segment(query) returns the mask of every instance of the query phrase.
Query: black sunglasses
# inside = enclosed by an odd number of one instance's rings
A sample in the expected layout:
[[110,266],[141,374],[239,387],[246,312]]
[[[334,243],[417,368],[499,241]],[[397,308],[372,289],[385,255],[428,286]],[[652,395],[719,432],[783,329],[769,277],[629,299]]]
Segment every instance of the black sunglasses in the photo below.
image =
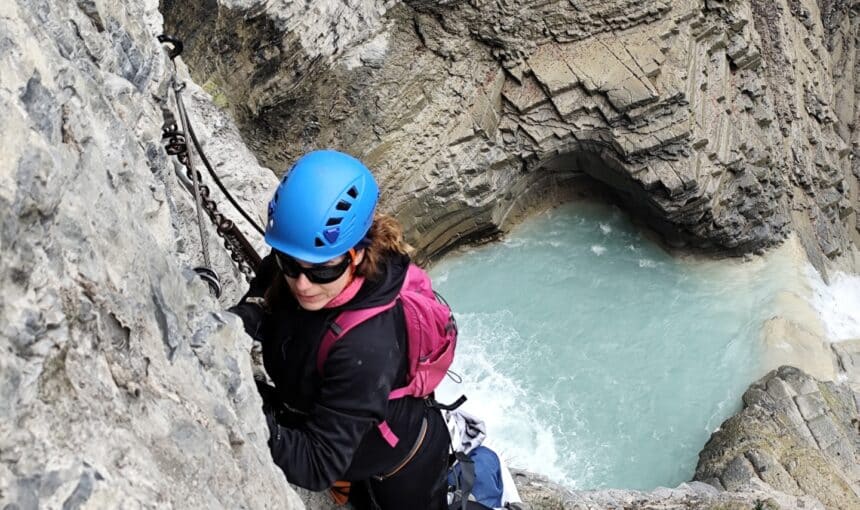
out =
[[330,283],[341,277],[352,262],[352,254],[348,253],[341,262],[334,265],[313,265],[309,267],[304,267],[300,265],[296,259],[282,252],[276,250],[272,250],[276,261],[282,272],[289,278],[298,278],[300,274],[304,274],[311,283],[322,284]]

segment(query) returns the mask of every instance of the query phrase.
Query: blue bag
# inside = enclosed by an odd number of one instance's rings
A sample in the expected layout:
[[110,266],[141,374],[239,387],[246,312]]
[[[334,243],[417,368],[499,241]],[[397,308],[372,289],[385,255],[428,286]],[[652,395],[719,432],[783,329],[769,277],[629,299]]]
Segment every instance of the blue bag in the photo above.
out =
[[498,508],[502,506],[503,486],[500,461],[496,453],[484,446],[478,446],[465,455],[459,452],[456,455],[458,461],[448,473],[448,485],[459,489],[460,497],[467,499],[471,495],[477,502],[490,508]]

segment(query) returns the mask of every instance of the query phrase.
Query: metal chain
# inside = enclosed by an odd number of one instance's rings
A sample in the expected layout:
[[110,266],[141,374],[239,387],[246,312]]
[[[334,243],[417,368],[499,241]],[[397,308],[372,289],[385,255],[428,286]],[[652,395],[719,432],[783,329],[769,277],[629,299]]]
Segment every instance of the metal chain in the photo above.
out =
[[223,186],[200,148],[189,120],[181,96],[186,83],[177,81],[176,65],[175,58],[181,54],[184,46],[181,40],[161,33],[158,37],[159,42],[172,45],[166,50],[174,68],[173,77],[175,98],[184,132],[180,131],[175,118],[170,110],[162,106],[164,119],[162,140],[166,140],[166,150],[169,155],[174,155],[186,168],[186,176],[193,184],[204,262],[207,268],[211,269],[201,210],[205,212],[216,227],[216,232],[224,241],[224,246],[228,251],[231,258],[248,281],[252,279],[256,268],[261,262],[259,255],[235,224],[219,212],[216,203],[210,197],[210,188],[203,184],[202,173],[194,169],[185,132],[189,134],[195,145],[203,163],[212,175],[218,185],[230,201],[256,230],[263,234],[262,230],[241,208]]
[[246,278],[250,282],[254,275],[254,272],[250,264],[247,262],[242,254],[242,250],[238,248],[239,245],[237,239],[231,234],[226,234],[222,237],[224,238],[224,245],[230,254],[231,258],[236,264],[239,270]]
[[[204,184],[198,184],[198,194],[202,208],[216,227],[216,232],[224,241],[224,245],[230,254],[231,259],[236,263],[241,273],[250,281],[254,273],[251,262],[244,252],[242,245],[233,232],[234,228],[234,223],[219,212],[215,201],[210,198],[210,188]],[[171,114],[170,122],[166,121],[163,127],[163,139],[166,139],[166,152],[170,155],[176,156],[179,161],[186,167],[186,175],[189,180],[199,183],[202,179],[202,174],[190,165],[188,146],[185,135],[178,127]],[[208,264],[208,254],[205,255]]]

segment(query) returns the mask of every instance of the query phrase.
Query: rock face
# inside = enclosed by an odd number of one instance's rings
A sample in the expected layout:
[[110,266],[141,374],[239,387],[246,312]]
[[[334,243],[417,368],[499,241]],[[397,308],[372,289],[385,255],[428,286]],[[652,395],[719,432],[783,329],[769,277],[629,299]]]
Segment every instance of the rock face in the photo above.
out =
[[760,482],[751,482],[743,492],[732,492],[721,490],[703,482],[689,482],[672,489],[661,488],[648,492],[626,490],[570,491],[535,474],[518,471],[515,478],[521,497],[527,502],[532,510],[575,510],[608,509],[641,510],[663,509],[670,510],[747,510],[759,508],[763,510],[792,509],[804,508],[811,510],[824,510],[821,504],[810,497],[798,497],[781,493]]
[[256,2],[218,0],[214,2],[160,0],[168,28],[188,41],[191,71],[200,83],[231,107],[252,150],[272,168],[282,169],[308,148],[336,145],[365,159],[383,180],[386,205],[406,223],[418,248],[431,257],[464,240],[496,234],[533,207],[562,199],[584,180],[598,180],[640,218],[646,219],[671,242],[733,252],[757,250],[780,241],[789,230],[798,230],[814,263],[822,268],[824,257],[838,256],[856,239],[857,141],[858,1],[769,0],[445,1]]
[[[0,193],[2,259],[0,263],[0,505],[4,509],[65,508],[303,508],[272,461],[266,444],[268,434],[252,379],[248,351],[251,345],[235,316],[217,312],[221,307],[189,268],[200,263],[192,201],[175,176],[172,161],[161,146],[161,103],[166,101],[170,77],[168,61],[154,37],[162,31],[157,3],[119,0],[15,0],[0,2]],[[275,180],[241,145],[231,149],[232,164],[265,179],[238,190],[237,195],[263,194],[257,187],[271,186]],[[209,105],[208,127],[199,131],[200,138],[227,149],[231,138],[239,141],[235,127]],[[224,251],[213,248],[213,263],[227,280],[235,280]],[[191,86],[185,93],[192,103],[205,100],[205,94]],[[224,300],[236,299],[237,285],[229,286]]]
[[742,412],[726,421],[711,438],[701,453],[695,478],[735,492],[745,490],[758,481],[786,494],[812,496],[829,509],[860,509],[860,411],[860,395],[845,385],[817,381],[799,370],[791,367],[781,367],[751,386],[743,397],[745,407]]

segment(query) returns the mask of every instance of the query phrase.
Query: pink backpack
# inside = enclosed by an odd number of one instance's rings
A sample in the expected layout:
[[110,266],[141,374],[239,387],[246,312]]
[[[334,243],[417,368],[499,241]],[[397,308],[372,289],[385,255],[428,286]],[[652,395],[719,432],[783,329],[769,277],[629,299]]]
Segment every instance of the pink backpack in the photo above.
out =
[[[410,263],[404,283],[396,298],[389,303],[371,308],[343,311],[332,323],[322,339],[317,358],[317,373],[323,374],[323,365],[334,343],[355,326],[395,306],[398,300],[402,303],[406,325],[409,366],[406,386],[395,389],[389,395],[390,400],[409,396],[421,398],[431,395],[444,378],[454,358],[457,335],[456,324],[450,309],[433,291],[428,275],[416,265]],[[378,427],[384,439],[394,448],[399,440],[384,420]]]

